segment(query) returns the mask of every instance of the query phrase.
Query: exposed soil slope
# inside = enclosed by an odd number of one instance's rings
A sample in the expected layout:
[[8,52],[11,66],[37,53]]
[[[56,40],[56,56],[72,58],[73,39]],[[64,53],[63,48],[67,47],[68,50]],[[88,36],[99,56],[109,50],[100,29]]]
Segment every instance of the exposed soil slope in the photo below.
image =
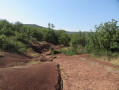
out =
[[59,80],[59,75],[58,68],[56,64],[57,63],[47,63],[49,62],[45,63],[37,64],[27,67],[21,68],[0,68],[0,89],[3,90],[61,90],[59,84],[61,82],[57,82],[61,80]]
[[102,64],[102,65],[90,60],[86,60],[89,58],[85,58],[85,56],[82,57],[81,55],[73,56],[68,56],[60,54],[61,55],[57,55],[57,58],[53,61],[59,63],[60,65],[61,72],[63,81],[63,90],[119,90],[119,73],[115,73],[111,71],[108,70],[108,67]]
[[30,59],[24,56],[21,56],[16,54],[8,53],[4,53],[4,56],[2,57],[0,57],[0,68],[11,67],[17,65],[19,65],[27,63],[32,60],[30,60]]
[[46,58],[46,57],[34,52],[35,53],[30,53],[32,58],[31,59],[27,57],[20,55],[9,53],[3,53],[3,55],[4,56],[0,57],[0,90],[62,90],[62,84],[60,72],[59,67],[59,65],[53,62],[51,62],[50,58]]

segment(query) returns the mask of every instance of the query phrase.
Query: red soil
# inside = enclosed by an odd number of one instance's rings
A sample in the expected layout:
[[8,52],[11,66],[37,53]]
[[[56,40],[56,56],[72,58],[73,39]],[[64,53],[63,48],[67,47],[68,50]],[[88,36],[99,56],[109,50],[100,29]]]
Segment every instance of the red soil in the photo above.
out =
[[[32,47],[36,52],[41,53],[43,54],[41,55],[40,53],[37,57],[30,59],[24,56],[19,55],[15,54],[6,53],[5,52],[4,57],[0,57],[0,90],[62,90],[62,82],[61,77],[62,74],[63,84],[63,90],[119,90],[119,74],[118,72],[116,73],[108,70],[108,67],[110,67],[118,69],[118,67],[112,64],[105,62],[97,60],[90,58],[87,54],[81,55],[71,56],[67,56],[62,54],[58,54],[57,56],[58,57],[54,59],[51,55],[48,54],[49,49],[51,46],[56,49],[60,48],[59,47],[48,43],[45,43],[41,45],[39,44],[33,44]],[[30,66],[26,66],[26,62],[27,63],[33,60],[39,60],[43,63],[31,65]],[[22,65],[19,69],[18,67],[16,68],[13,66],[21,65],[22,63]],[[52,61],[52,58],[54,62],[50,62],[48,61]],[[60,66],[60,70],[59,71],[59,64]],[[61,74],[60,76],[60,71],[61,70]],[[15,68],[10,68],[13,67]]]
[[[4,56],[2,57],[0,57],[0,90],[62,90],[61,85],[62,87],[61,80],[60,72],[59,68],[58,64],[57,64],[53,62],[48,62],[50,59],[43,56],[42,58],[39,54],[39,57],[30,59],[26,57],[15,54],[8,53],[4,53]],[[35,59],[36,61],[39,60],[42,62],[38,64],[29,65],[29,63],[27,66],[27,63],[34,60]],[[16,67],[17,65],[19,66],[20,64],[20,67]]]
[[30,59],[24,56],[19,55],[10,53],[4,53],[4,56],[2,57],[0,57],[0,68],[9,67],[11,67],[17,65],[28,63],[30,60]]
[[[53,61],[55,62],[59,64],[60,64],[62,78],[63,80],[63,90],[119,90],[119,74],[118,72],[116,73],[112,71],[114,70],[110,71],[108,70],[108,66],[106,65],[105,67],[105,63],[101,65],[101,63],[99,62],[94,62],[94,60],[91,60],[92,59],[84,55],[68,56],[61,54],[59,55],[57,55],[57,58]],[[90,60],[88,60],[89,58]]]
[[0,89],[3,90],[61,90],[59,84],[60,83],[59,76],[58,68],[56,64],[54,63],[41,63],[43,64],[38,64],[23,68],[0,68]]
[[101,65],[105,65],[106,66],[115,68],[119,68],[119,66],[113,64],[108,62],[99,60],[89,57],[89,54],[85,54],[83,55],[78,55],[81,57],[86,59],[87,60],[92,61]]
[[51,46],[51,44],[44,42],[42,44],[38,43],[32,43],[31,46],[33,49],[35,51],[39,53],[42,53],[49,50]]

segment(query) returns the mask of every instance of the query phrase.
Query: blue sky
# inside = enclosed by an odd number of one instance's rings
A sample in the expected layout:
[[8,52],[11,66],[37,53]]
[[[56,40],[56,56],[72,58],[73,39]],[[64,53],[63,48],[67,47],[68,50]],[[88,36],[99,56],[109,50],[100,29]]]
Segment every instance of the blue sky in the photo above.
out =
[[47,27],[49,22],[53,23],[55,25],[56,29],[63,29],[67,31],[80,31],[78,30],[86,31],[90,31],[90,29],[94,29],[95,24],[96,25],[98,25],[102,22],[103,23],[107,21],[111,21],[111,19],[115,19],[115,20],[119,21],[119,0],[0,0],[0,19],[6,19],[11,22],[14,22],[19,21],[26,24],[36,24],[42,26]]

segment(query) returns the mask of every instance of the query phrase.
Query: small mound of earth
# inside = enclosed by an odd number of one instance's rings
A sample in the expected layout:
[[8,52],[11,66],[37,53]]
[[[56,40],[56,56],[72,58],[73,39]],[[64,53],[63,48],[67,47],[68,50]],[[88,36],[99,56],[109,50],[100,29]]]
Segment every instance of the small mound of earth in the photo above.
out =
[[[48,43],[44,41],[42,42],[36,42],[32,43],[34,42],[30,43],[30,47],[32,47],[32,49],[36,52],[41,54],[49,51],[52,46],[54,49],[54,50],[58,50],[60,48],[64,48],[64,46],[62,45],[58,46],[60,45],[55,45],[51,43]],[[50,54],[51,54],[51,53],[50,52]]]
[[43,43],[45,42],[41,43],[31,43],[31,46],[35,52],[40,53],[42,53],[49,50],[51,46],[49,43]]
[[0,90],[62,90],[61,87],[61,79],[59,69],[57,65],[58,64],[48,62],[47,63],[37,64],[27,67],[21,68],[0,68]]
[[42,62],[52,61],[48,58],[44,57],[43,57],[39,60]]
[[15,54],[11,53],[3,53],[5,54],[1,57],[0,58],[0,68],[11,67],[17,65],[19,65],[27,63],[31,60],[27,58],[27,57]]

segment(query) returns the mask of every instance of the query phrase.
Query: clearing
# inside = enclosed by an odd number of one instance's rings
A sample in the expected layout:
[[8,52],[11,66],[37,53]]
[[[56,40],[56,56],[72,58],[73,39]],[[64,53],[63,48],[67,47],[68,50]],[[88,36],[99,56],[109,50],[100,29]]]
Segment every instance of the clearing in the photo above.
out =
[[32,52],[28,52],[27,54],[28,56],[19,55],[11,53],[3,53],[0,58],[0,90],[119,90],[119,67],[109,63],[102,61],[96,60],[91,58],[87,55],[86,54],[82,55],[68,56],[61,54],[56,54],[56,57],[52,56],[49,50],[49,47],[53,47],[57,49],[58,47],[51,44],[46,43],[46,44],[39,46],[39,44],[33,46],[34,51]]
[[97,60],[93,61],[95,60],[87,57],[89,56],[85,55],[68,56],[61,54],[56,56],[58,57],[53,61],[55,62],[59,64],[60,64],[60,68],[63,82],[63,90],[119,90],[119,68],[117,67],[113,67],[113,64],[111,67],[110,63],[107,63],[103,62],[103,63]]

